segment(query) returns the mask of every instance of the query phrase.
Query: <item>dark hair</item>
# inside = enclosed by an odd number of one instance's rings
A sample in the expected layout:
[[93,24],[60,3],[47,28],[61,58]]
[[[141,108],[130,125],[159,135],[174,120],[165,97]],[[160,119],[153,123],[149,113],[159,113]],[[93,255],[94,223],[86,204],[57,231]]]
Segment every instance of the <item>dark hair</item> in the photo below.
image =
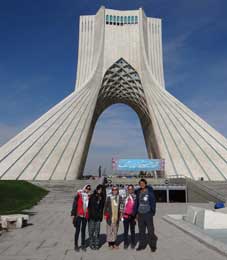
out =
[[112,190],[116,190],[116,188],[119,192],[119,187],[117,185],[113,185],[112,188]]
[[139,184],[142,182],[144,182],[146,186],[147,184],[147,180],[143,178],[141,180],[140,178]]
[[85,186],[85,189],[88,189],[88,187],[91,191],[91,185],[89,184]]
[[134,188],[134,185],[133,184],[129,184],[127,187],[127,188],[131,187]]
[[103,185],[99,184],[98,186],[97,184],[96,191],[97,191],[101,189],[103,190]]

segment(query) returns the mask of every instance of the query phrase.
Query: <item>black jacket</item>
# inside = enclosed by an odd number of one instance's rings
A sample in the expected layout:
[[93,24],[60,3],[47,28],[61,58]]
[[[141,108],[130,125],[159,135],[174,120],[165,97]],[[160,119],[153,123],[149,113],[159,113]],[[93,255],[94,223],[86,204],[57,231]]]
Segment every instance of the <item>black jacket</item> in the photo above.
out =
[[101,221],[102,221],[103,217],[103,211],[105,202],[105,198],[102,193],[100,195],[95,191],[91,196],[89,200],[88,209],[88,220]]

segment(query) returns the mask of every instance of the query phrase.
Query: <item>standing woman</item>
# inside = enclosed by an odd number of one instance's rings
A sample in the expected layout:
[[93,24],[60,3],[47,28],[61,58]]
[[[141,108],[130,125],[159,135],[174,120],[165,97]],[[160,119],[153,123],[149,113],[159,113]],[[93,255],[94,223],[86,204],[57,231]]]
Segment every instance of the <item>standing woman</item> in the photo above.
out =
[[128,236],[129,228],[130,226],[131,238],[131,248],[135,248],[136,241],[135,238],[135,228],[136,224],[134,212],[135,212],[136,198],[136,196],[134,190],[134,186],[131,184],[129,184],[127,190],[127,195],[124,201],[123,219],[124,231],[124,249],[127,249],[129,245],[129,241]]
[[90,248],[95,250],[99,249],[100,243],[99,234],[100,236],[100,224],[103,218],[103,211],[105,202],[105,198],[103,188],[101,184],[96,187],[96,188],[94,192],[91,196],[89,200],[88,209],[88,224],[89,236],[89,240]]
[[73,202],[71,214],[72,218],[72,221],[75,228],[75,248],[74,246],[75,251],[79,251],[78,241],[80,232],[81,230],[81,247],[83,251],[86,251],[85,238],[86,227],[88,216],[89,193],[91,190],[91,186],[86,184],[82,190],[78,190]]
[[116,244],[118,228],[119,228],[119,222],[121,218],[122,214],[122,210],[123,202],[122,198],[119,194],[119,190],[117,186],[113,186],[112,188],[112,192],[111,196],[107,197],[104,210],[104,214],[106,219],[107,225],[107,241],[111,249],[117,249],[119,248],[117,244]]

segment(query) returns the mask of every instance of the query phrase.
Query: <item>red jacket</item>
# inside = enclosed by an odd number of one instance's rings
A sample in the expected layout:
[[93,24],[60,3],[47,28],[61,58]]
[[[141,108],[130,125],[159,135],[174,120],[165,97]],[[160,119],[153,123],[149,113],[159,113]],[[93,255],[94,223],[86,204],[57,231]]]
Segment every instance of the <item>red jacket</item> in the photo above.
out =
[[85,213],[84,210],[83,205],[83,201],[82,197],[81,192],[78,192],[74,199],[73,205],[71,213],[72,216],[81,216],[86,218],[87,220],[88,218],[88,206]]

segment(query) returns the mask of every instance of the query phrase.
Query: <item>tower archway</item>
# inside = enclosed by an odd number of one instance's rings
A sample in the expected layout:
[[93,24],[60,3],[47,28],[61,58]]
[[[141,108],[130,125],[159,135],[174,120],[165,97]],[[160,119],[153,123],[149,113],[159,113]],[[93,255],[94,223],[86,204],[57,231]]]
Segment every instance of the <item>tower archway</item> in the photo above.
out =
[[84,151],[83,157],[81,161],[81,165],[80,172],[82,176],[85,165],[90,145],[95,126],[97,121],[102,113],[109,107],[114,104],[120,103],[125,104],[132,108],[136,113],[139,119],[143,133],[147,151],[148,158],[160,158],[160,155],[156,138],[153,129],[152,125],[152,121],[149,115],[146,98],[140,77],[137,71],[136,71],[125,59],[121,58],[115,62],[105,73],[102,81],[102,85],[99,92],[91,126],[85,146]]

